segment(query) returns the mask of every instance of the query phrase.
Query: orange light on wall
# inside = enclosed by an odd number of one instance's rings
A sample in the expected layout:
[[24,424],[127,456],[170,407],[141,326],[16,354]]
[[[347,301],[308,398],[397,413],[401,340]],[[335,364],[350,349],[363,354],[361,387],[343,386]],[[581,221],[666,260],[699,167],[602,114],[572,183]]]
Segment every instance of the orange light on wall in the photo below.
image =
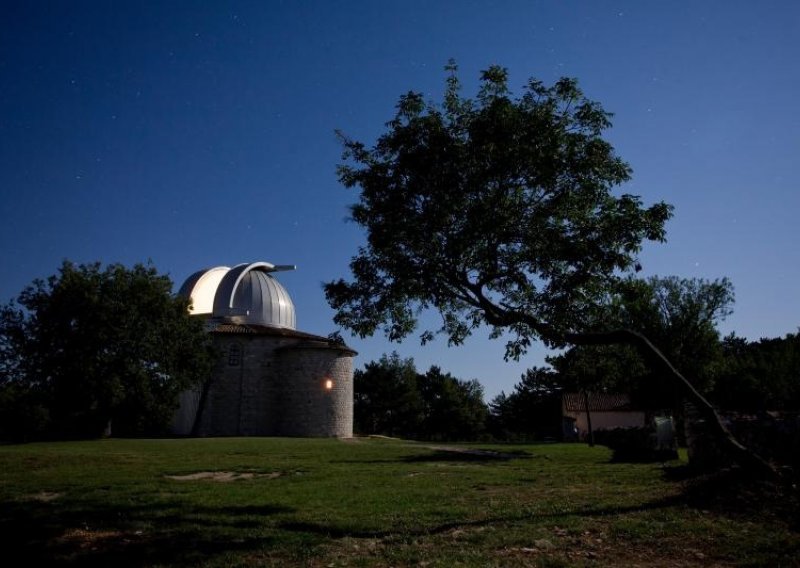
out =
[[327,390],[331,390],[333,387],[333,382],[331,379],[327,379],[325,382],[325,389]]

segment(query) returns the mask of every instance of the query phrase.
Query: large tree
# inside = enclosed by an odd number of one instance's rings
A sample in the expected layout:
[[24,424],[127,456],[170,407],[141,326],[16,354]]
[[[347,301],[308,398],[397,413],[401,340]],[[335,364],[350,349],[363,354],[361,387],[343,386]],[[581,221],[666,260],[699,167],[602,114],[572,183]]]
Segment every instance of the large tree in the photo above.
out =
[[550,367],[533,367],[525,372],[509,394],[502,392],[489,403],[490,412],[489,427],[492,434],[499,439],[512,440],[526,440],[561,439],[563,435],[562,422],[561,393],[565,390],[574,389],[575,385],[565,383]]
[[424,374],[418,376],[417,384],[423,404],[422,437],[431,440],[475,440],[485,432],[488,409],[483,400],[483,388],[477,379],[461,380],[443,371],[438,366],[433,366]]
[[151,434],[163,432],[169,424],[176,406],[178,393],[208,376],[212,362],[212,354],[201,322],[189,317],[186,300],[171,295],[171,279],[157,273],[152,266],[136,265],[130,269],[116,263],[102,268],[100,264],[76,265],[65,261],[57,273],[45,280],[37,280],[23,290],[16,301],[6,304],[0,313],[0,399],[6,417],[33,412],[38,418],[37,424],[26,424],[24,416],[2,421],[7,434],[70,437],[97,436],[111,423],[115,434]]
[[800,406],[800,333],[788,334],[782,338],[765,338],[752,342],[732,334],[722,340],[723,361],[713,388],[714,400],[720,403],[723,408],[754,412],[760,412],[772,410],[797,410]]
[[336,322],[364,337],[381,328],[391,340],[400,339],[414,331],[420,311],[432,307],[443,317],[440,328],[421,330],[423,343],[439,331],[457,345],[480,325],[489,324],[495,337],[510,333],[506,355],[517,358],[537,339],[554,348],[574,344],[632,343],[652,353],[654,361],[670,372],[682,393],[691,397],[722,434],[731,450],[748,463],[766,466],[728,435],[711,406],[643,335],[627,329],[607,330],[602,317],[621,275],[636,269],[643,241],[663,241],[672,207],[662,202],[646,207],[638,196],[613,192],[630,178],[631,170],[603,137],[612,117],[600,104],[584,97],[575,80],[563,78],[550,87],[531,79],[518,99],[510,94],[506,69],[494,65],[482,73],[480,89],[475,100],[462,97],[455,66],[451,61],[443,103],[426,102],[422,94],[410,92],[400,98],[394,118],[373,146],[342,136],[346,163],[339,166],[339,180],[346,186],[360,189],[360,199],[352,208],[352,219],[366,230],[368,240],[351,262],[353,281],[338,280],[325,285],[327,300],[337,312]]
[[377,361],[372,361],[366,364],[364,369],[357,369],[354,374],[354,427],[358,434],[376,434],[394,436],[416,437],[420,434],[423,417],[423,405],[417,386],[418,375],[413,359],[403,359],[394,351],[390,356],[385,354]]
[[354,427],[359,434],[378,434],[430,440],[475,440],[485,431],[487,408],[483,401],[483,388],[477,380],[462,381],[433,365],[424,375],[417,372],[413,359],[403,359],[394,351],[391,355],[384,354],[379,360],[370,362],[354,372]]

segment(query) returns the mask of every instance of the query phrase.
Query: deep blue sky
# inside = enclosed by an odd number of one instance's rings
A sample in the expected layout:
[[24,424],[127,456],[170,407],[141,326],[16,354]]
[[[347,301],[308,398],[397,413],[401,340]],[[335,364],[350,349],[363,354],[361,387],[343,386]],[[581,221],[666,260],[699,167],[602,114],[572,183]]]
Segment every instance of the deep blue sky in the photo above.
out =
[[[665,245],[649,245],[642,257],[646,274],[732,279],[737,298],[734,314],[720,328],[754,339],[795,332],[800,324],[800,250],[797,220],[800,209],[800,5],[795,1],[640,2],[429,2],[425,1],[301,2],[34,2],[0,2],[0,301],[9,300],[34,278],[52,274],[63,260],[134,263],[150,259],[179,285],[193,271],[210,266],[259,260],[298,265],[298,271],[278,275],[296,302],[300,329],[325,335],[335,329],[320,283],[349,274],[347,264],[364,235],[344,218],[356,194],[339,186],[334,172],[341,153],[334,129],[370,143],[383,131],[399,95],[413,88],[436,100],[442,92],[445,62],[457,59],[466,94],[472,94],[480,70],[495,62],[508,67],[516,91],[533,75],[549,83],[561,76],[577,77],[586,94],[616,114],[610,140],[634,169],[634,180],[621,190],[641,195],[647,204],[662,199],[676,205]],[[360,352],[359,365],[392,350],[414,358],[421,370],[434,363],[462,378],[480,378],[489,397],[512,387],[526,367],[542,362],[540,348],[518,363],[503,363],[503,344],[480,332],[463,347],[449,349],[441,339],[422,348],[412,339],[395,346],[380,338],[349,341]]]

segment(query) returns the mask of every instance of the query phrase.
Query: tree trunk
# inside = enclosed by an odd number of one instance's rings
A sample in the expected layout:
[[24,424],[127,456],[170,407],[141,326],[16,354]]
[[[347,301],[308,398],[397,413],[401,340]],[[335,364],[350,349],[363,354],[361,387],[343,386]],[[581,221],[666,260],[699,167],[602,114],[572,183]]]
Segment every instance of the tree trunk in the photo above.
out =
[[587,419],[588,439],[588,443],[590,447],[594,447],[595,443],[590,410],[589,395],[587,390],[583,391],[585,410]]

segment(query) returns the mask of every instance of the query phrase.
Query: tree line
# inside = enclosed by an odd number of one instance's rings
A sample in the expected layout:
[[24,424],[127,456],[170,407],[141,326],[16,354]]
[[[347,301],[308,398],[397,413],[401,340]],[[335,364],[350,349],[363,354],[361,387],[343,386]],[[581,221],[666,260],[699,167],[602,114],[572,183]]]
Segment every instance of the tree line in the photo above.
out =
[[[201,322],[188,316],[186,300],[171,295],[172,282],[152,267],[64,263],[55,275],[27,286],[16,299],[0,308],[0,440],[95,437],[104,432],[124,436],[161,435],[167,433],[180,391],[207,378],[215,359]],[[505,440],[559,439],[562,392],[600,391],[629,393],[638,407],[679,411],[679,401],[667,378],[659,375],[630,345],[576,346],[546,359],[546,366],[529,368],[511,390],[484,402],[484,388],[477,378],[460,379],[436,366],[420,373],[412,360],[392,352],[354,372],[354,427],[357,434],[372,434],[441,441],[490,439]],[[734,334],[721,338],[717,326],[732,310],[733,288],[728,280],[656,278],[624,280],[608,317],[620,324],[645,330],[658,347],[694,378],[696,388],[720,408],[750,412],[800,409],[800,334],[751,342]]]
[[[650,410],[664,410],[678,415],[682,410],[662,378],[651,374],[635,351],[620,346],[616,352],[611,349],[574,347],[563,353],[546,358],[547,365],[527,370],[509,393],[502,392],[486,403],[483,398],[484,389],[478,379],[462,380],[433,366],[425,373],[418,372],[411,358],[402,358],[395,352],[368,363],[354,374],[354,430],[361,435],[374,434],[435,441],[472,441],[476,440],[525,441],[558,440],[562,437],[561,395],[566,392],[590,391],[630,393],[634,407]],[[768,411],[798,411],[800,407],[800,332],[781,337],[750,342],[734,335],[708,342],[715,356],[698,388],[721,410],[759,414]]]
[[[667,411],[681,417],[681,401],[667,379],[649,366],[638,351],[626,345],[607,346],[575,346],[559,354],[546,357],[546,366],[534,367],[525,372],[509,393],[502,392],[487,403],[477,404],[475,398],[441,397],[424,412],[426,391],[426,375],[417,374],[410,359],[403,360],[395,353],[370,363],[356,373],[355,427],[358,433],[394,435],[430,439],[453,439],[472,440],[485,437],[501,440],[529,440],[558,439],[561,435],[561,394],[565,392],[594,391],[627,393],[637,408]],[[734,334],[721,338],[718,324],[731,313],[734,297],[732,284],[726,278],[715,280],[650,277],[646,280],[625,280],[608,316],[617,318],[618,324],[642,329],[683,371],[692,376],[695,387],[720,409],[756,413],[774,410],[800,410],[800,334],[788,334],[784,337],[750,342]],[[470,426],[462,429],[448,427],[460,423],[447,418],[456,415],[472,415]],[[469,381],[471,393],[483,392],[479,382],[474,379]],[[449,425],[440,431],[429,428],[436,423]],[[465,383],[447,375],[452,384]],[[441,370],[433,366],[434,376],[441,376]],[[426,426],[421,427],[423,415],[427,416]],[[468,409],[461,404],[466,400],[470,402]]]
[[357,433],[440,441],[473,440],[483,436],[486,430],[487,408],[483,399],[484,389],[476,379],[461,380],[435,366],[424,373],[418,372],[412,358],[404,359],[394,352],[368,364],[354,372],[354,428]]
[[[433,366],[427,374],[418,374],[411,359],[402,359],[395,353],[369,363],[355,374],[355,428],[358,433],[409,437],[420,439],[476,440],[482,437],[503,440],[533,440],[561,438],[561,394],[565,392],[609,392],[629,394],[635,407],[669,412],[677,418],[680,431],[683,411],[681,395],[673,389],[670,378],[651,365],[639,351],[628,345],[575,346],[546,358],[546,365],[527,370],[509,393],[503,392],[486,403],[475,396],[484,391],[478,380],[462,381]],[[732,311],[735,296],[730,280],[683,279],[672,276],[622,280],[606,312],[609,323],[640,330],[687,375],[692,377],[693,386],[719,409],[757,413],[773,410],[800,410],[800,334],[750,342],[733,334],[722,338],[717,327]],[[445,376],[452,391],[463,388],[470,396],[440,396],[433,386]]]

